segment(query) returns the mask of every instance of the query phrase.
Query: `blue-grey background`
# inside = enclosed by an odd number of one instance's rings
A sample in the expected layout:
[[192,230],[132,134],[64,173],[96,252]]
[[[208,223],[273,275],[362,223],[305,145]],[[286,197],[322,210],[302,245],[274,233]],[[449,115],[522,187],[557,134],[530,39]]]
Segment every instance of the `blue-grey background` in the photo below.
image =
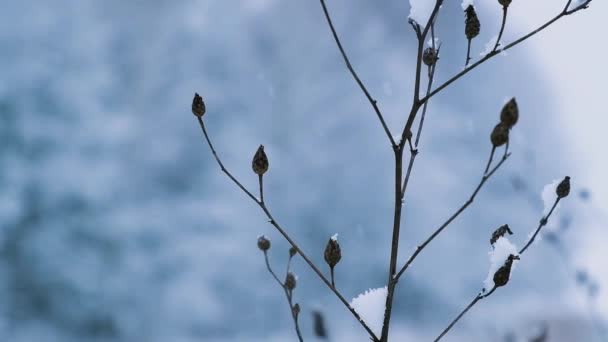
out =
[[[344,66],[317,1],[244,0],[240,1],[68,1],[6,1],[0,6],[0,341],[290,341],[295,339],[285,299],[266,270],[255,241],[261,233],[272,238],[271,263],[283,271],[288,247],[256,206],[220,172],[189,109],[194,91],[201,93],[207,104],[206,124],[223,161],[248,188],[257,188],[249,162],[258,145],[264,144],[272,166],[265,178],[267,203],[278,220],[317,264],[324,266],[322,253],[327,237],[338,232],[344,256],[336,272],[338,286],[347,298],[386,283],[392,220],[393,154],[372,110]],[[602,146],[606,123],[602,89],[607,52],[597,37],[606,27],[606,2],[594,1],[593,6],[477,69],[432,100],[405,204],[400,254],[401,264],[425,237],[467,199],[478,180],[490,149],[488,135],[506,98],[517,96],[522,116],[512,135],[512,157],[480,193],[474,204],[422,253],[399,284],[392,330],[394,340],[429,341],[474,297],[488,271],[488,235],[500,224],[509,223],[516,233],[512,240],[520,246],[539,220],[543,207],[540,195],[543,186],[567,174],[573,177],[573,193],[556,213],[554,233],[533,247],[516,267],[511,284],[477,306],[451,331],[447,341],[520,341],[547,322],[551,341],[607,341],[600,337],[608,311],[608,275],[604,268],[608,194],[603,174],[608,170]],[[410,105],[414,66],[414,36],[408,23],[409,1],[328,0],[328,5],[351,60],[379,104],[391,129],[399,135]],[[299,278],[296,299],[303,308],[301,324],[306,340],[313,340],[311,310],[324,312],[333,341],[366,341],[365,332],[300,259],[292,265]],[[462,69],[466,45],[460,1],[445,1],[437,29],[443,51],[437,76],[439,83]],[[529,4],[514,2],[505,40],[513,40],[561,10],[563,1],[545,0]],[[494,1],[477,1],[483,32],[472,44],[476,58],[499,27],[500,9]]]

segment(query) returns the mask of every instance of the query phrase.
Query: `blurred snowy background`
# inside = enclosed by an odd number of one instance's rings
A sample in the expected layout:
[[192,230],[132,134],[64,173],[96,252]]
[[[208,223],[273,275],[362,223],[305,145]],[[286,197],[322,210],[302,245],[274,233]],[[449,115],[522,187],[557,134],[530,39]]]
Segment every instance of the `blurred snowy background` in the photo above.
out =
[[[267,202],[277,218],[316,262],[324,266],[322,253],[328,237],[338,232],[344,256],[336,271],[338,285],[347,298],[385,284],[391,234],[393,154],[371,109],[344,66],[317,1],[244,0],[240,1],[8,0],[0,6],[0,340],[18,342],[43,341],[290,341],[295,339],[285,299],[265,269],[255,238],[262,233],[272,238],[271,260],[281,270],[289,249],[255,206],[220,172],[204,143],[190,108],[193,92],[200,92],[207,102],[206,122],[223,161],[249,188],[257,185],[249,163],[258,145],[264,143],[272,165],[265,181]],[[554,217],[554,229],[520,261],[509,285],[475,307],[453,330],[445,341],[524,341],[547,324],[550,341],[608,341],[605,329],[608,312],[607,231],[608,165],[603,149],[608,122],[603,104],[608,50],[599,38],[607,29],[608,2],[597,0],[586,10],[560,21],[545,32],[474,71],[432,100],[405,206],[400,265],[420,241],[467,199],[477,182],[489,152],[489,133],[506,98],[517,96],[522,116],[512,135],[512,157],[482,191],[473,206],[423,252],[399,284],[391,333],[400,341],[427,341],[436,336],[479,290],[488,270],[488,237],[496,227],[507,222],[515,233],[511,240],[521,246],[542,215],[542,187],[565,175],[572,175],[573,191]],[[415,36],[407,22],[409,1],[332,0],[327,3],[352,62],[384,112],[389,126],[396,132],[402,128],[411,99]],[[298,257],[292,268],[300,276],[295,297],[302,307],[301,324],[306,340],[314,340],[311,311],[323,311],[332,341],[367,341],[365,332]],[[440,82],[462,69],[466,46],[460,1],[445,1],[436,33],[443,43],[436,79]],[[504,40],[511,41],[559,12],[566,0],[513,1]],[[476,1],[483,32],[472,44],[475,57],[498,30],[501,11],[496,1]]]

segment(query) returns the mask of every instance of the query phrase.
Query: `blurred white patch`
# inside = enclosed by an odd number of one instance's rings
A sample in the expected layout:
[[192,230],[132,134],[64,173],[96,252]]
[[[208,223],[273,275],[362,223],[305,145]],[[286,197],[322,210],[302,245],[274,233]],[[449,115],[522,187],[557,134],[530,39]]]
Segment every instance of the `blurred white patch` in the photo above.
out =
[[336,241],[337,241],[338,237],[338,233],[335,233],[335,234],[331,236],[331,240]]
[[380,335],[381,333],[384,315],[387,292],[387,286],[380,288],[370,289],[354,298],[350,304],[361,317],[364,321],[376,335]]
[[[551,209],[557,197],[556,193],[556,189],[559,183],[564,179],[559,178],[544,186],[544,187],[541,193],[541,197],[543,202],[544,207],[543,212],[543,216],[547,215]],[[561,205],[562,204],[558,204],[554,210],[554,215]],[[549,219],[549,221],[548,226],[552,225],[551,224]]]
[[474,5],[474,0],[463,0],[461,5],[463,10],[467,10],[465,9],[470,5]]
[[424,0],[410,0],[410,11],[409,18],[415,20],[419,25],[424,26],[427,22],[433,10],[435,3],[434,1]]

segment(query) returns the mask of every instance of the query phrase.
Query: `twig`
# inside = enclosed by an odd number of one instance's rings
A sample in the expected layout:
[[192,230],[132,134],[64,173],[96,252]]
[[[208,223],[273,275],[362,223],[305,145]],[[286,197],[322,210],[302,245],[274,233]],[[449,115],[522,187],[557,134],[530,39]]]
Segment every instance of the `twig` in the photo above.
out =
[[557,197],[552,207],[546,217],[544,217],[541,219],[537,228],[532,236],[525,246],[520,250],[519,254],[523,254],[527,249],[535,240],[540,231],[547,223],[549,218],[553,212],[559,202],[561,198]]
[[302,257],[309,266],[326,285],[338,298],[347,308],[368,333],[373,341],[380,341],[369,327],[361,318],[339,291],[334,288],[329,281],[320,270],[279,224],[274,218],[265,204],[265,203],[259,200],[236,179],[224,166],[215,150],[206,130],[203,120],[198,116],[198,120],[209,147],[217,162],[223,172],[246,194],[260,207],[267,217],[269,221],[289,243]]
[[257,176],[259,176],[259,184],[260,200],[263,204],[264,202],[263,185],[263,175],[261,174]]
[[[489,297],[497,288],[495,285],[488,293],[484,294],[484,290],[482,290],[468,306],[461,312],[435,340],[435,342],[439,341],[464,315],[468,311],[480,300]],[[520,255],[523,254],[532,243],[543,226],[545,226],[554,210],[561,198],[557,197],[549,213],[540,220],[540,223],[534,234],[529,240],[525,246],[519,252]]]
[[[285,284],[281,282],[271,267],[269,262],[267,250],[263,250],[266,265],[268,270],[279,285],[283,290],[286,296],[287,302],[288,302],[292,318],[294,322],[296,332],[300,342],[303,342],[303,340],[299,326],[298,317],[295,312],[294,307],[292,300],[292,291],[287,288]],[[290,262],[291,256],[289,260]],[[289,266],[288,267],[289,272]]]
[[377,105],[377,101],[373,99],[371,95],[361,80],[352,66],[348,57],[341,43],[330,16],[324,0],[320,0],[321,5],[326,19],[328,23],[335,41],[338,47],[346,65],[351,74],[361,89],[372,106],[391,144],[391,146],[396,147],[396,143],[388,127],[378,106]]
[[459,79],[478,66],[500,53],[508,50],[540,32],[558,20],[565,16],[570,15],[580,10],[587,8],[591,0],[589,0],[571,10],[567,10],[572,0],[569,0],[563,10],[557,15],[536,29],[505,46],[504,48],[492,51],[476,62],[467,67],[463,70],[439,86],[428,95],[419,101],[424,103],[444,89],[449,85]]
[[[496,146],[493,146],[486,168],[485,167],[484,175],[487,174],[488,171],[491,165],[496,148]],[[506,155],[506,152],[505,153]]]
[[500,44],[500,41],[504,32],[508,10],[508,6],[503,6],[503,13],[501,26],[495,45],[492,50],[492,51],[496,51],[498,48]]
[[467,48],[467,54],[465,64],[465,69],[468,66],[471,59],[470,55],[471,47],[471,43],[472,39],[468,39]]
[[335,287],[335,283],[334,272],[334,267],[331,267],[330,270],[331,277],[331,281],[332,287],[336,288]]
[[479,183],[470,197],[455,213],[451,215],[449,219],[440,226],[420,245],[416,249],[416,250],[397,274],[395,278],[395,282],[398,281],[401,276],[407,269],[423,249],[436,237],[473,202],[478,193],[487,181],[509,157],[510,153],[506,154],[503,157],[494,168],[493,167],[489,173],[484,173]]

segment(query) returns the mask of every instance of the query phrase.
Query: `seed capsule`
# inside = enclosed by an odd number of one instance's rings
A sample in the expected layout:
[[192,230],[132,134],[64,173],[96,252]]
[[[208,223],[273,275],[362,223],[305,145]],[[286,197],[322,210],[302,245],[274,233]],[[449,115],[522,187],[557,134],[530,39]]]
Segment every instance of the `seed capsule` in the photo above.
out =
[[422,59],[425,65],[430,66],[434,65],[437,61],[438,59],[438,55],[437,50],[432,47],[429,47],[424,50]]
[[507,127],[512,128],[516,124],[518,120],[519,114],[518,106],[515,98],[510,99],[502,108],[500,117],[501,123],[505,124]]
[[470,40],[476,37],[480,32],[480,22],[476,13],[475,9],[473,5],[469,5],[465,11],[466,16],[465,25],[465,33],[466,37]]
[[566,176],[559,184],[556,189],[556,194],[559,198],[563,198],[568,196],[570,191],[570,177]]
[[295,317],[299,317],[298,316],[300,312],[300,308],[299,303],[295,303],[295,304],[292,309],[293,314]]
[[297,253],[297,252],[296,248],[292,246],[289,250],[289,254],[290,258],[296,255]]
[[340,260],[341,258],[341,249],[337,240],[338,239],[330,238],[326,246],[325,253],[324,251],[324,256],[325,260],[330,267],[330,268],[334,268]]
[[509,6],[511,4],[512,0],[498,0],[499,4],[503,6],[505,8]]
[[192,104],[192,111],[194,115],[200,118],[204,115],[206,111],[206,107],[204,102],[201,96],[197,93],[195,93]]
[[262,175],[268,170],[269,166],[269,162],[267,157],[264,151],[264,146],[260,145],[253,158],[252,163],[252,168],[255,173],[259,175]]
[[492,246],[493,245],[498,241],[498,239],[506,235],[507,234],[511,235],[513,234],[508,225],[506,224],[505,224],[496,229],[492,234],[490,242]]
[[491,134],[491,142],[495,148],[501,146],[507,142],[509,138],[509,130],[507,126],[501,123],[498,123],[494,128]]
[[288,290],[292,290],[295,289],[297,283],[296,278],[296,277],[292,272],[288,272],[285,281],[285,286]]
[[260,236],[258,239],[257,244],[259,249],[265,252],[266,251],[270,249],[271,245],[271,243],[269,239],[268,239],[264,236]]
[[513,261],[516,260],[520,260],[519,256],[517,256],[510,254],[504,265],[499,268],[495,273],[493,277],[493,282],[494,280],[495,287],[499,287],[503,286],[507,284],[509,280]]

